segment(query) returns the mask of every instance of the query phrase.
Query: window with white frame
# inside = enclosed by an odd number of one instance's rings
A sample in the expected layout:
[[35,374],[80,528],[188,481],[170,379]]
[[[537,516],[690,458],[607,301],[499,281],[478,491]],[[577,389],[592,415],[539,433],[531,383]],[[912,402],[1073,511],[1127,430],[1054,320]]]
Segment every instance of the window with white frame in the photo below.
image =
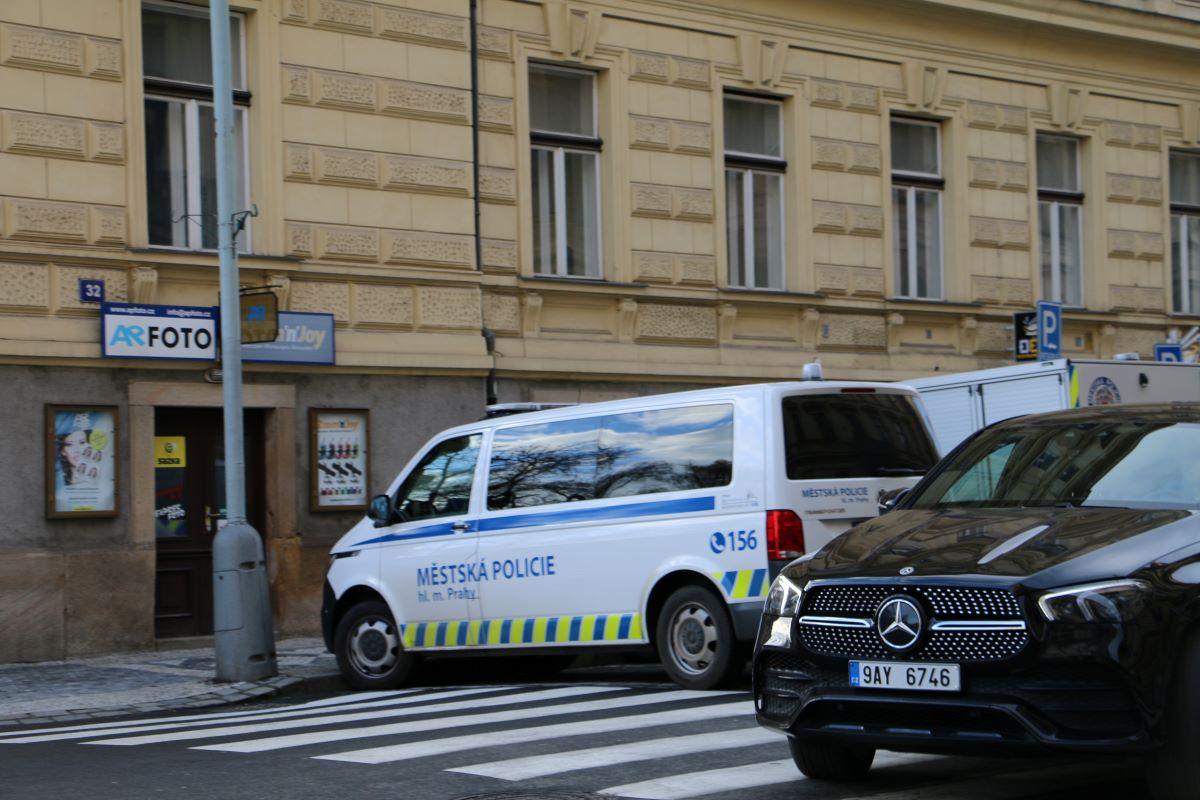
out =
[[564,277],[601,278],[600,177],[600,155],[602,143],[598,135],[596,75],[590,71],[542,64],[530,64],[529,75],[533,215],[533,252],[535,273]]
[[729,271],[728,278],[730,286],[759,289],[784,289],[784,230],[783,179],[787,164],[783,156],[783,130],[782,103],[775,99],[731,93],[725,95],[723,104],[724,134],[726,234]]
[[1169,161],[1170,201],[1171,210],[1173,307],[1175,312],[1183,314],[1200,314],[1200,151],[1171,151]]
[[1079,140],[1072,137],[1038,133],[1036,143],[1039,235],[1043,297],[1074,307],[1083,307],[1083,194],[1079,153]]
[[[217,248],[216,173],[211,48],[208,11],[204,8],[168,2],[145,2],[142,7],[142,19],[147,201],[150,245],[198,250]],[[249,208],[247,123],[250,95],[246,88],[244,16],[235,13],[230,16],[237,170],[237,197],[241,208]],[[249,251],[249,230],[239,233],[238,248]]]
[[897,294],[901,297],[923,299],[941,299],[943,295],[942,220],[942,199],[945,183],[942,171],[941,146],[941,125],[937,121],[895,117],[890,123],[894,246],[894,257],[897,273]]

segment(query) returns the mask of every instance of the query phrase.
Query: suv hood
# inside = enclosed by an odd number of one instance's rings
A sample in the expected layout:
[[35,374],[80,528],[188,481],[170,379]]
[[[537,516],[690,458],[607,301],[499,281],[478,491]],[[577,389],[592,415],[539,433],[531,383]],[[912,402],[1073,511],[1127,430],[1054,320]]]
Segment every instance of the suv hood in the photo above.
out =
[[1191,511],[1105,508],[1044,508],[988,509],[897,510],[858,526],[836,538],[798,568],[809,578],[868,577],[897,577],[901,568],[912,567],[914,578],[937,575],[978,575],[1021,580],[1037,576],[1029,585],[1056,586],[1127,575],[1162,555],[1197,541],[1197,520]]

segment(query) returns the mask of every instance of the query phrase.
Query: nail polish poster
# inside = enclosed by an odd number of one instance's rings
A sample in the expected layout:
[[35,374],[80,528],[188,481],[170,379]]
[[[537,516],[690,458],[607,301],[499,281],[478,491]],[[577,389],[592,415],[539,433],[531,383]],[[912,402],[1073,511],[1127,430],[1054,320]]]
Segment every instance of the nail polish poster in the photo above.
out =
[[344,510],[365,509],[368,497],[368,416],[365,410],[345,410],[313,409],[310,413],[310,425],[312,429],[312,440],[313,510]]
[[49,431],[47,470],[47,486],[50,491],[47,506],[49,516],[114,516],[117,512],[116,473],[116,410],[110,407],[47,406],[47,420]]

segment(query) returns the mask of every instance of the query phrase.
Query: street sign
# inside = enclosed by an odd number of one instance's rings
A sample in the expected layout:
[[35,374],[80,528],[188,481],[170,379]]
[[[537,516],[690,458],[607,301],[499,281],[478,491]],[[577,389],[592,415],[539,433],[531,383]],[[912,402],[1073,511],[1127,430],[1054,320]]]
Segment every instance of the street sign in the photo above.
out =
[[1169,363],[1183,363],[1184,359],[1183,352],[1183,346],[1179,343],[1158,343],[1154,345],[1154,360]]
[[1038,301],[1037,308],[1038,332],[1038,343],[1039,359],[1044,360],[1059,358],[1062,354],[1062,303],[1043,301]]
[[86,279],[82,278],[78,280],[79,298],[80,302],[87,303],[103,303],[105,299],[105,285],[103,280],[97,279]]
[[271,291],[240,294],[241,344],[246,344],[275,341],[279,334],[278,321],[278,297]]
[[242,345],[242,362],[275,363],[303,363],[317,365],[333,365],[335,361],[334,332],[334,315],[326,313],[279,312],[279,335],[273,342]]
[[217,309],[210,307],[195,307],[142,304],[103,303],[101,307],[102,321],[102,356],[109,358],[170,359],[180,360],[214,360],[216,356]]
[[1013,315],[1014,343],[1014,349],[1015,361],[1036,361],[1038,357],[1037,312],[1018,312]]

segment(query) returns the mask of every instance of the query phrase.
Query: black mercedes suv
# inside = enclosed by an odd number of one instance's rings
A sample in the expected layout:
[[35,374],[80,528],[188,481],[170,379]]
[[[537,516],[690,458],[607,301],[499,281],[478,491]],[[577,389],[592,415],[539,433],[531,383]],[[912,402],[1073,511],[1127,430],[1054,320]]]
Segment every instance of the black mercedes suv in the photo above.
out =
[[1200,798],[1200,562],[1200,404],[1081,409],[1009,420],[984,429],[957,447],[887,514],[853,528],[814,554],[788,564],[771,586],[756,646],[753,669],[756,711],[760,724],[787,733],[796,765],[809,777],[832,780],[859,777],[870,768],[876,748],[914,752],[988,754],[1012,751],[1147,754],[1152,792],[1157,798]]

